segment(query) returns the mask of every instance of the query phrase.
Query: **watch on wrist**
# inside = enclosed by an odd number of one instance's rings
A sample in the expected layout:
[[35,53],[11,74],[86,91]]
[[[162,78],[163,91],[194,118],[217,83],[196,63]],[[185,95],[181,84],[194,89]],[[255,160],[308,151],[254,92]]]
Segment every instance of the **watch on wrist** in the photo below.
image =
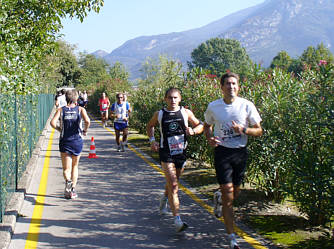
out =
[[243,134],[247,134],[246,133],[247,128],[245,126],[242,130]]

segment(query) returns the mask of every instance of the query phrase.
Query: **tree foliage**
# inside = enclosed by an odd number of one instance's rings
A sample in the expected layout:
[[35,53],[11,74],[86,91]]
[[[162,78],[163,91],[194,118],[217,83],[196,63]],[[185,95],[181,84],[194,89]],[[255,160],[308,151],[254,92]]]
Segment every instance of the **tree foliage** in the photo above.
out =
[[273,59],[273,61],[271,63],[270,68],[272,68],[272,69],[277,67],[283,69],[283,70],[287,70],[290,66],[292,61],[292,59],[286,51],[280,51]]
[[7,80],[1,80],[1,92],[5,92],[28,93],[38,91],[42,82],[39,80],[45,77],[40,77],[41,69],[41,63],[47,55],[54,52],[55,44],[62,26],[61,19],[67,17],[80,19],[82,21],[87,15],[89,11],[94,11],[98,12],[103,5],[103,0],[91,0],[71,1],[55,0],[51,1],[43,0],[0,0],[0,75]]
[[188,63],[189,68],[199,67],[201,68],[210,70],[213,73],[217,75],[221,75],[228,70],[238,73],[242,75],[246,73],[249,69],[252,63],[246,51],[237,40],[231,39],[213,38],[199,45],[191,54],[192,61]]

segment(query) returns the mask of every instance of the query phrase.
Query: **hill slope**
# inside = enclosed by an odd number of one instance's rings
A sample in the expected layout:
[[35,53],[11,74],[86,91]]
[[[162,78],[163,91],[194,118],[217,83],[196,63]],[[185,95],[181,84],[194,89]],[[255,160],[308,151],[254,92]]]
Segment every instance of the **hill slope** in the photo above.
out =
[[143,36],[128,41],[107,55],[103,57],[108,63],[112,64],[119,61],[125,65],[131,73],[132,80],[140,76],[139,70],[146,57],[156,58],[161,54],[165,54],[172,58],[181,61],[185,66],[187,61],[191,60],[190,54],[199,44],[211,38],[217,37],[238,39],[241,42],[254,62],[260,63],[264,66],[268,66],[273,58],[279,51],[284,50],[288,52],[291,56],[298,56],[310,45],[315,46],[322,42],[331,49],[334,42],[334,0],[268,0],[261,4],[235,13],[200,28],[181,32],[151,36]]

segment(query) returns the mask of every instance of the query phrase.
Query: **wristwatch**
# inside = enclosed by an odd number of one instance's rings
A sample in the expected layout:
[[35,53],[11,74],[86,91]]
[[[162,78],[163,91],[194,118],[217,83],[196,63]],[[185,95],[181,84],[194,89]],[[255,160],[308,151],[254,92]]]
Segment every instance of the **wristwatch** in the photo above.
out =
[[247,134],[246,133],[247,128],[245,126],[242,130],[243,134]]

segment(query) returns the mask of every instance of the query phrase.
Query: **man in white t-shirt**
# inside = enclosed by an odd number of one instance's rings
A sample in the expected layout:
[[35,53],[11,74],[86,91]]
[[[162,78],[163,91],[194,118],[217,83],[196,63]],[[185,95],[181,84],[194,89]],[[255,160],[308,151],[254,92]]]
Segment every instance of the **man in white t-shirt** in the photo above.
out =
[[64,89],[61,90],[61,95],[57,97],[56,104],[57,108],[60,108],[67,105],[66,97],[65,96],[66,90]]
[[233,202],[237,197],[240,191],[240,186],[242,182],[246,168],[246,164],[248,156],[246,147],[248,136],[261,136],[263,132],[260,123],[262,120],[254,104],[244,98],[238,97],[239,87],[239,75],[230,72],[223,75],[221,79],[221,86],[223,98],[214,101],[209,104],[205,113],[205,117],[204,132],[210,146],[215,147],[214,156],[214,161],[217,179],[221,190],[216,192],[214,197],[215,207],[214,211],[216,216],[224,216],[225,223],[227,232],[230,238],[230,248],[239,248],[235,236],[233,226],[234,221],[233,208]]
[[[124,153],[124,147],[125,149],[127,143],[128,129],[129,114],[131,111],[130,104],[126,101],[124,101],[124,97],[123,93],[118,93],[116,96],[117,101],[111,105],[111,114],[114,118],[114,125],[115,133],[116,137],[117,151],[123,151]],[[122,136],[122,141],[120,141],[120,135],[121,131],[123,133]]]

